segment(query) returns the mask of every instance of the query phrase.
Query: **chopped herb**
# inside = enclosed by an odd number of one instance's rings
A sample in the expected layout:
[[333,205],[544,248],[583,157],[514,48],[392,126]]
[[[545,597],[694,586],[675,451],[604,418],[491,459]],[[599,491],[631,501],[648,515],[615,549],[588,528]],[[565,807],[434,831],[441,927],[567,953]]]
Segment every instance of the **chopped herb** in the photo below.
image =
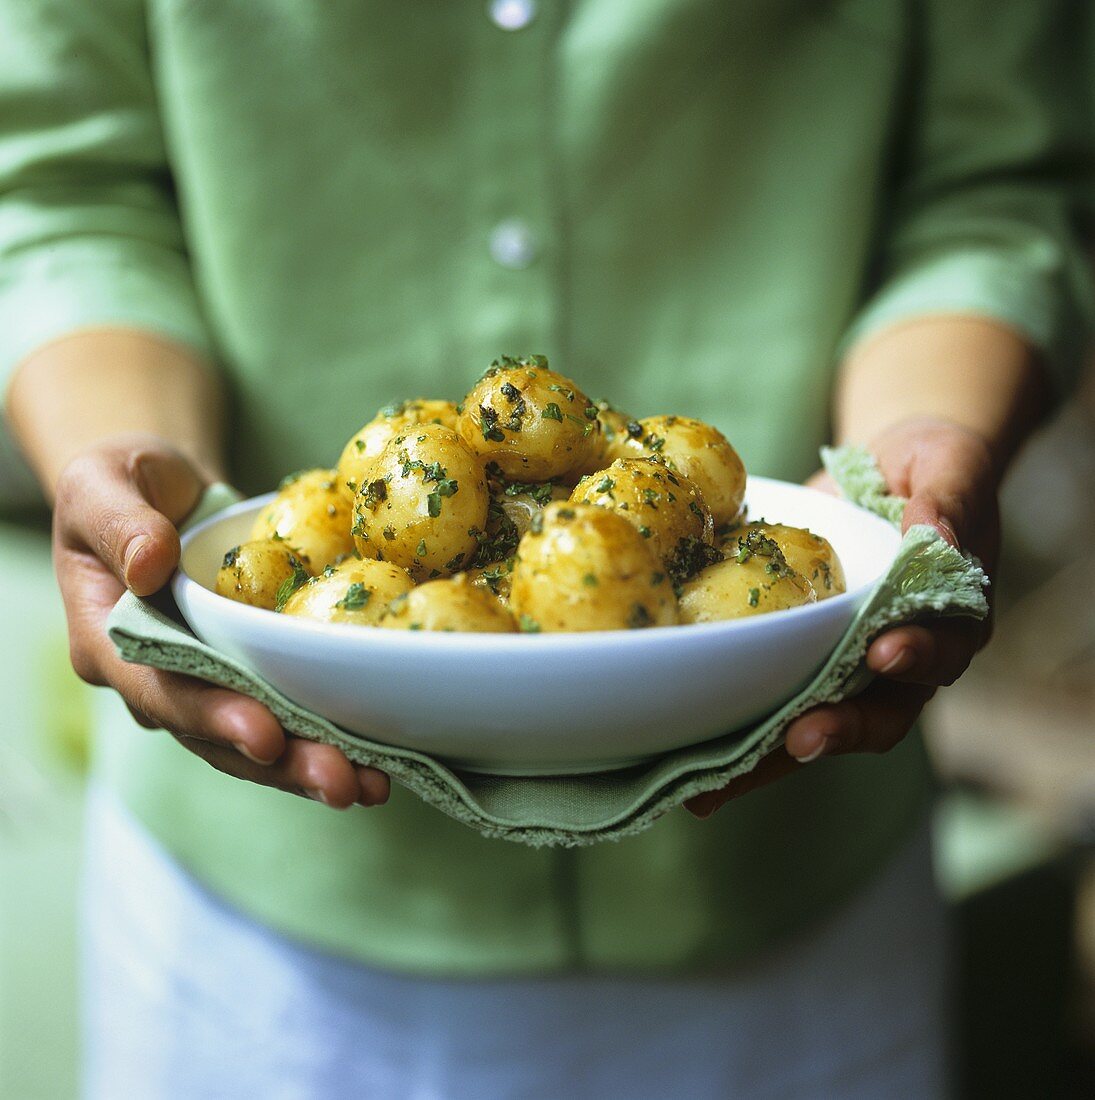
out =
[[438,578],[442,575],[440,570],[435,568],[430,571],[428,576],[430,580]]
[[384,478],[378,478],[367,483],[361,490],[359,494],[362,505],[372,511],[383,501],[387,499],[387,484]]
[[666,564],[667,572],[676,587],[707,566],[723,560],[724,556],[721,551],[700,539],[693,536],[684,536],[678,543]]
[[664,438],[651,433],[646,438],[644,441],[645,446],[655,453],[661,452],[665,442]]
[[445,564],[445,568],[449,573],[458,571],[463,561],[464,557],[464,553],[458,553]]
[[280,612],[290,597],[309,579],[309,575],[300,562],[290,554],[290,562],[293,568],[293,574],[284,580],[277,590],[275,597],[275,610]]
[[564,521],[570,521],[576,519],[576,512],[571,508],[560,508],[556,513],[557,518]]
[[543,529],[543,517],[541,513],[536,513],[531,519],[529,527],[529,530],[532,534],[537,535],[541,534]]
[[283,477],[279,483],[278,490],[283,490],[298,481],[308,470],[299,470]]
[[607,473],[595,487],[595,491],[611,494],[616,484],[614,479]]
[[650,626],[653,622],[653,618],[648,610],[644,605],[636,603],[632,608],[628,618],[628,627],[631,629],[638,629]]
[[355,439],[354,443],[357,450],[360,453],[364,451],[366,447],[365,441],[361,439]]
[[498,442],[503,442],[505,437],[502,431],[497,425],[498,414],[491,406],[480,405],[480,426],[484,440]]
[[641,525],[637,528],[643,538],[648,539],[652,537],[653,532],[647,525]]
[[422,558],[427,554],[427,545],[423,537],[418,544],[415,552],[417,557]]
[[663,583],[666,577],[664,573],[656,571],[651,576],[651,585],[655,587]]
[[343,598],[336,602],[335,606],[348,611],[360,610],[368,603],[373,593],[360,582],[354,582],[349,585]]
[[651,488],[646,488],[643,492],[643,502],[652,507],[657,508],[657,502],[660,498],[660,493]]
[[[597,419],[598,411],[594,405],[587,405],[584,410],[584,414],[587,420],[593,421]],[[573,394],[570,395],[570,400],[574,400]]]
[[641,424],[637,421],[632,420],[627,423],[626,430],[629,437],[633,439],[640,439],[643,434],[643,429]]
[[502,394],[508,398],[511,402],[516,400],[520,397],[520,393],[512,383],[506,382],[501,387]]
[[223,559],[222,566],[225,568],[230,568],[236,565],[241,548],[241,546],[237,545],[226,552]]
[[689,510],[699,518],[704,519],[704,514],[702,509],[696,500],[691,500],[689,503]]
[[755,587],[751,587],[749,591],[748,602],[750,607],[757,607],[759,602],[760,592],[759,588]]
[[588,587],[593,587],[599,584],[598,578],[593,573],[588,573],[583,576],[583,584]]
[[526,495],[530,497],[538,504],[545,505],[551,501],[554,487],[552,482],[536,483],[514,482],[506,485],[503,491],[506,496],[515,497],[521,495]]
[[522,632],[531,633],[537,633],[541,631],[541,626],[535,619],[523,612],[519,618],[518,622],[519,628]]
[[560,408],[555,402],[548,402],[545,406],[541,414],[542,419],[549,419],[562,423],[563,417]]
[[389,541],[393,541],[396,537],[394,526],[388,525],[384,527],[382,534],[384,538]]

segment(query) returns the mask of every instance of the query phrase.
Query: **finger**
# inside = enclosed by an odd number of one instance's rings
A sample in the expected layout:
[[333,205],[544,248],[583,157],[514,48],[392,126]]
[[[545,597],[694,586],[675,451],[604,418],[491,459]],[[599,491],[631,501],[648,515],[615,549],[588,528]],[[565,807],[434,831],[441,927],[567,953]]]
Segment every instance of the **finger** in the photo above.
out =
[[362,804],[368,806],[374,806],[386,803],[390,797],[391,785],[389,775],[375,768],[360,765],[355,767],[361,792],[358,801]]
[[787,753],[802,763],[807,763],[821,756],[858,752],[888,752],[908,733],[924,706],[934,693],[934,687],[877,680],[859,696],[813,709],[791,723],[784,738]]
[[684,802],[686,809],[700,819],[708,818],[729,801],[773,782],[799,769],[802,765],[788,754],[782,746],[761,759],[753,770],[732,780],[724,787],[716,791],[706,792]]
[[306,797],[335,809],[345,809],[362,801],[362,789],[357,773],[348,759],[337,748],[296,738],[289,738],[285,751],[276,763],[268,767],[257,765],[230,748],[200,739],[177,735],[179,742],[218,770],[233,777]]
[[179,540],[175,524],[194,507],[205,483],[183,457],[158,445],[101,448],[76,458],[63,472],[57,487],[55,519],[57,541],[63,548],[88,552],[103,561],[119,581],[139,595],[147,595],[165,585],[178,562]]
[[143,719],[142,724],[232,750],[260,766],[270,766],[285,754],[287,740],[280,724],[270,710],[254,699],[189,677],[139,665],[129,665],[119,660],[120,667],[105,668],[105,679]]
[[909,625],[886,631],[871,644],[866,657],[867,666],[872,672],[896,681],[935,686],[946,686],[954,683],[966,670],[984,640],[983,623],[968,619],[941,620],[932,626]]

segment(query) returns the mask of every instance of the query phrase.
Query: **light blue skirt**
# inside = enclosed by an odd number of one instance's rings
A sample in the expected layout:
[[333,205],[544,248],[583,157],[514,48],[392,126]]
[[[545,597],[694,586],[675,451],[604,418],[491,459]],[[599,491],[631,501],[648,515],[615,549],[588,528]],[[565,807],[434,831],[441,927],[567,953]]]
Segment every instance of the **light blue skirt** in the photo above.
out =
[[324,1100],[344,1097],[604,1100],[657,1097],[841,1100],[945,1096],[947,934],[944,910],[933,889],[927,826],[922,828],[885,872],[839,913],[805,937],[732,973],[687,980],[591,976],[528,980],[446,981],[394,975],[321,953],[282,937],[223,904],[180,868],[109,795],[96,791],[90,801],[85,899],[85,1095],[91,1100]]

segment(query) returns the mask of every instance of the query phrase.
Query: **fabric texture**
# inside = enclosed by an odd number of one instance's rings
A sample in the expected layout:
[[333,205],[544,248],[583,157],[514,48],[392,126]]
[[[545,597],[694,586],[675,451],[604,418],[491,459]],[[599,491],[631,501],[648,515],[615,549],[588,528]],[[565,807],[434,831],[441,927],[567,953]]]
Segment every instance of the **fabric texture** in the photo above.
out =
[[[862,606],[841,641],[808,686],[767,719],[749,729],[669,753],[648,764],[596,775],[547,777],[499,777],[452,769],[433,757],[390,746],[345,731],[293,703],[238,662],[220,654],[148,601],[126,594],[110,617],[107,629],[124,659],[193,676],[251,695],[269,707],[289,732],[338,747],[354,762],[379,767],[429,804],[485,835],[533,845],[585,845],[639,833],[690,796],[719,788],[750,769],[778,744],[789,722],[812,706],[842,699],[864,684],[861,663],[870,640],[884,628],[924,614],[986,616],[988,606],[982,589],[988,583],[981,568],[948,545],[933,529],[920,526],[907,531],[893,565]],[[880,494],[880,477],[869,454],[860,448],[826,450],[826,466],[851,499],[897,518],[901,504]],[[238,497],[233,490],[222,486],[210,490],[195,518],[203,518]]]
[[203,1100],[266,1097],[281,1100],[324,1100],[342,1096],[431,1100],[615,1100],[685,1096],[699,1100],[878,1100],[884,1096],[939,1100],[946,1094],[948,928],[943,904],[933,888],[928,821],[923,819],[886,867],[817,928],[747,964],[694,977],[651,978],[588,974],[483,980],[404,977],[309,948],[228,907],[178,864],[108,791],[93,787],[89,805],[84,890],[84,1100]]

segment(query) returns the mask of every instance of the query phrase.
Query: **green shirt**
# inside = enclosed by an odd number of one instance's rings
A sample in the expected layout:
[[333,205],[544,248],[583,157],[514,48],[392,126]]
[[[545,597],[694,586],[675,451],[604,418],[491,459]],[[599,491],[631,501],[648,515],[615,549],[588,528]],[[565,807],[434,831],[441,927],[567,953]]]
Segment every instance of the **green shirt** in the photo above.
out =
[[[1074,353],[1084,274],[1069,228],[1071,165],[1085,145],[1064,3],[975,0],[738,0],[539,0],[526,27],[502,29],[485,3],[393,0],[0,0],[0,371],[73,328],[121,322],[191,342],[219,365],[232,395],[234,477],[245,491],[265,490],[288,469],[333,462],[343,441],[385,401],[413,395],[458,397],[499,352],[546,352],[557,369],[637,415],[676,411],[722,427],[753,471],[794,479],[809,474],[827,434],[833,365],[842,343],[901,318],[939,310],[996,316],[1026,334],[1062,372]],[[342,813],[222,777],[163,735],[135,728],[117,701],[106,697],[99,770],[170,850],[221,896],[287,932],[382,965],[429,972],[478,973],[576,968],[665,969],[723,965],[818,917],[884,861],[922,809],[928,774],[915,737],[887,756],[820,762],[700,823],[681,810],[635,840],[578,851],[540,851],[480,838],[397,790],[385,809]]]

